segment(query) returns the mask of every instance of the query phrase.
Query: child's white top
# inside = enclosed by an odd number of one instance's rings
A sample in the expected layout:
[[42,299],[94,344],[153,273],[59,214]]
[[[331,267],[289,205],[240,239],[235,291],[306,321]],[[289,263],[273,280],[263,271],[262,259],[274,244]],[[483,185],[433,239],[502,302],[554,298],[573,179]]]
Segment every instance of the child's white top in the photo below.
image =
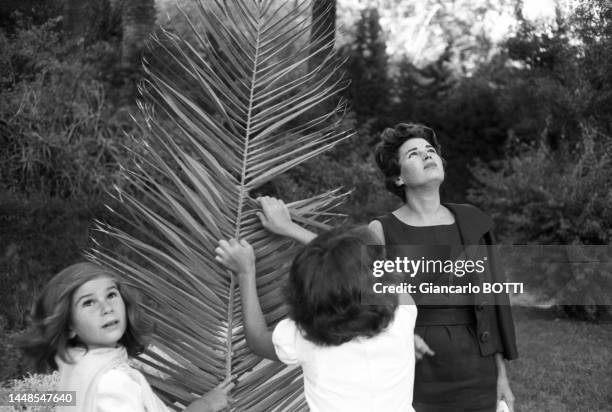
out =
[[412,402],[415,364],[414,343],[414,329],[417,312],[416,305],[401,305],[396,309],[394,319],[384,331],[371,338],[356,338],[338,346],[319,346],[305,339],[298,329],[294,321],[287,319],[282,320],[274,329],[272,338],[277,356],[284,364],[298,364],[303,368],[305,397],[312,412],[377,411],[413,412]]
[[127,353],[124,347],[116,348],[103,348],[86,351],[80,348],[71,348],[68,353],[76,363],[66,363],[56,356],[60,377],[58,391],[76,391],[76,407],[58,407],[57,412],[169,412],[161,400],[155,395],[145,378],[140,372],[128,365]]

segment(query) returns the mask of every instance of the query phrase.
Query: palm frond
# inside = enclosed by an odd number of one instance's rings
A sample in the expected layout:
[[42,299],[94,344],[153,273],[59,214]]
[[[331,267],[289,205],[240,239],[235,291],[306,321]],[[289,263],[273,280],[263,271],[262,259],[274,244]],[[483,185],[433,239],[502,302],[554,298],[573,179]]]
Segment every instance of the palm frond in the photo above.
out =
[[[267,321],[272,325],[287,314],[279,291],[295,249],[291,242],[268,234],[256,218],[257,203],[249,194],[280,174],[328,149],[349,135],[338,128],[341,105],[322,115],[319,107],[339,90],[338,62],[330,55],[311,71],[307,69],[311,56],[329,47],[319,39],[307,40],[310,32],[309,1],[288,2],[273,0],[200,0],[197,8],[183,15],[192,32],[187,40],[165,29],[154,38],[155,63],[148,66],[148,82],[142,87],[145,137],[140,151],[135,153],[137,167],[125,172],[131,191],[119,190],[123,223],[115,227],[100,223],[99,228],[124,249],[121,253],[100,246],[91,252],[92,258],[115,269],[147,297],[146,314],[155,324],[154,344],[158,352],[148,352],[141,361],[164,376],[149,376],[153,385],[169,403],[187,403],[228,376],[237,375],[238,384],[233,393],[236,410],[304,410],[300,368],[288,369],[279,363],[263,362],[249,351],[244,338],[238,287],[232,275],[217,264],[213,254],[219,238],[243,237],[253,244],[258,258],[258,290]],[[333,191],[289,205],[295,219],[302,224],[323,229],[333,215],[329,211],[342,200],[343,194]],[[314,108],[318,114],[307,117]]]

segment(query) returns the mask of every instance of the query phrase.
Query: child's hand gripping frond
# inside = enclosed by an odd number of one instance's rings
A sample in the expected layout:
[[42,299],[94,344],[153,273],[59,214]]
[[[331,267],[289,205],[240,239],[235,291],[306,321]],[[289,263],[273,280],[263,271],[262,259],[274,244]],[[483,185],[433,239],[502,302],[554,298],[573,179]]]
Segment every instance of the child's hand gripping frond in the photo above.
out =
[[216,387],[201,397],[201,411],[212,412],[220,411],[229,407],[233,401],[229,393],[235,385],[230,378],[227,378]]
[[229,241],[223,240],[219,240],[219,245],[215,250],[216,255],[215,259],[231,270],[237,273],[241,291],[242,310],[244,319],[245,333],[248,345],[255,354],[273,360],[278,360],[272,341],[272,332],[268,330],[266,323],[257,294],[257,289],[255,277],[255,257],[253,249],[249,243],[245,240],[230,239]]
[[283,236],[291,236],[290,228],[294,225],[288,209],[282,200],[273,197],[265,196],[257,198],[260,203],[262,208],[262,212],[256,212],[264,228],[273,233]]
[[216,255],[215,259],[231,270],[240,275],[247,275],[255,273],[255,255],[252,247],[245,239],[238,241],[235,239],[230,239],[229,241],[223,240],[219,240],[219,245],[215,250]]
[[262,224],[268,231],[283,236],[291,238],[305,245],[317,236],[315,234],[293,222],[291,216],[287,207],[281,199],[267,196],[256,198],[260,203],[263,211],[256,213]]

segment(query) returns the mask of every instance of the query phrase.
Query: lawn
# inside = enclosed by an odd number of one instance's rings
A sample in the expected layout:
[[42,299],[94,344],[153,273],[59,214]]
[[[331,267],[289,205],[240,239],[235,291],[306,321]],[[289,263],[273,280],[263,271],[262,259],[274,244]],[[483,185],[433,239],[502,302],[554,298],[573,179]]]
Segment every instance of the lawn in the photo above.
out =
[[552,309],[514,308],[520,358],[510,363],[509,372],[513,390],[517,401],[516,412],[575,412],[612,411],[612,319],[595,324],[568,319],[563,312]]
[[[520,359],[511,362],[508,368],[513,390],[517,399],[516,412],[612,412],[612,318],[596,324],[569,319],[560,311],[552,309],[542,309],[515,307],[514,310]],[[38,376],[18,385],[20,389],[30,389],[38,383],[47,390],[48,379],[43,380]],[[0,411],[9,409],[0,407]]]

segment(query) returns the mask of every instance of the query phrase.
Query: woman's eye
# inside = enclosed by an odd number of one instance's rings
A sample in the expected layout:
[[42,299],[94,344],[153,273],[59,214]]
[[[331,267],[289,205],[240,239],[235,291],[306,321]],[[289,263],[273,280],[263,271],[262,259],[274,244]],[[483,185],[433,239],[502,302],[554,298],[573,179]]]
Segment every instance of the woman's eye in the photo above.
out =
[[94,304],[94,300],[92,299],[86,299],[88,300],[83,301],[82,306],[84,307],[88,307],[93,305]]
[[408,158],[416,156],[418,154],[415,152],[411,152],[408,156]]
[[111,292],[106,296],[109,298],[114,298],[118,297],[118,292],[114,291],[112,292]]

